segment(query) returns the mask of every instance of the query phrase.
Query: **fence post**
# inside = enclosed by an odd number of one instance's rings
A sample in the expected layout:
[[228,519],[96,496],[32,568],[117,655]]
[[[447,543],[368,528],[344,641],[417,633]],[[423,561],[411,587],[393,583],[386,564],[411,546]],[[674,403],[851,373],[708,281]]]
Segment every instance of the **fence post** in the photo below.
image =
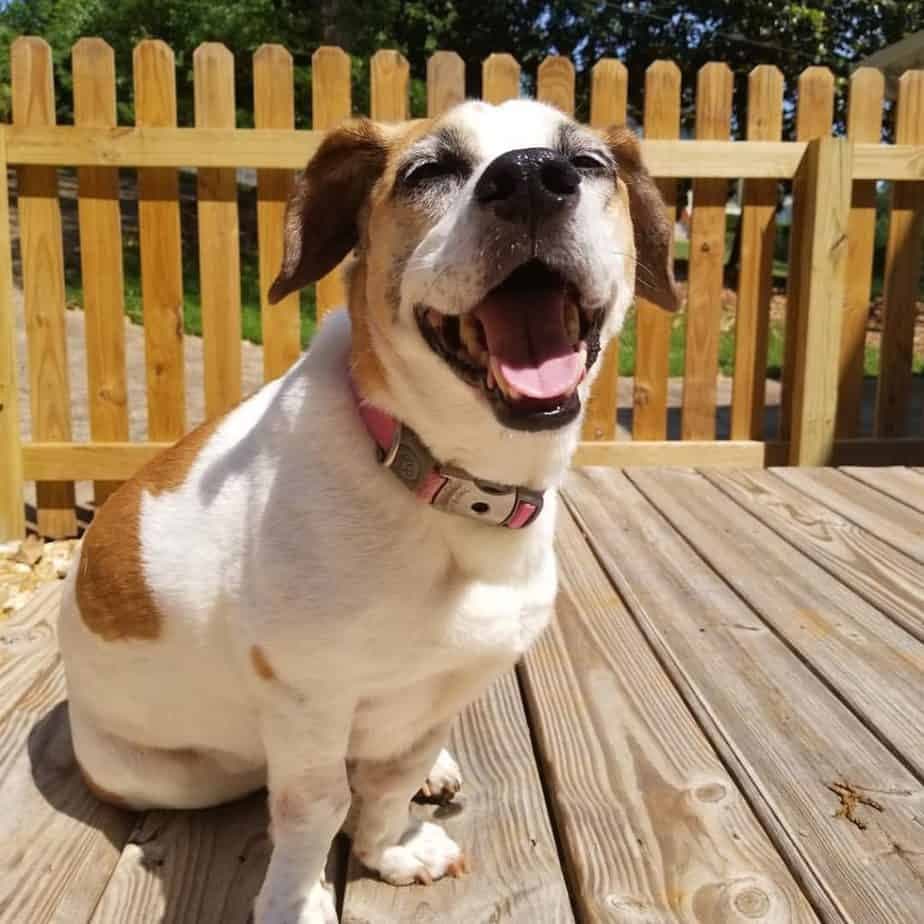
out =
[[847,235],[852,187],[852,146],[846,139],[825,137],[811,140],[794,179],[794,200],[797,206],[792,223],[800,222],[799,248],[791,254],[790,273],[796,276],[794,290],[798,295],[793,378],[793,411],[789,463],[795,465],[830,465],[835,437],[841,335],[848,252]]
[[0,481],[0,541],[19,538],[25,534],[22,457],[18,409],[18,388],[15,337],[15,310],[12,297],[12,273],[8,203],[6,144],[6,129],[0,125],[0,468],[4,473]]

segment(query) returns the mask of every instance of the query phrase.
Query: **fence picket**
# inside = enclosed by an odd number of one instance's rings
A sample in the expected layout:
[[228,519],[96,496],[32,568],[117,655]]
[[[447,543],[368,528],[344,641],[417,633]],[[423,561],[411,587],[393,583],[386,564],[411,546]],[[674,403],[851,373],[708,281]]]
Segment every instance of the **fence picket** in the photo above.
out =
[[463,60],[457,53],[450,51],[438,51],[431,56],[427,63],[427,116],[432,117],[439,116],[455,105],[465,100],[465,66]]
[[[689,280],[682,417],[682,438],[686,439],[715,439],[716,382],[718,371],[718,345],[720,328],[725,246],[726,205],[728,194],[727,180],[693,180],[693,209],[689,259]],[[725,63],[712,62],[703,66],[698,73],[696,105],[696,139],[725,140],[729,139],[733,83],[732,73]]]
[[[145,348],[148,438],[153,441],[175,440],[182,436],[186,430],[182,252],[178,176],[176,168],[158,167],[138,169],[139,238]],[[137,127],[173,128],[177,125],[175,61],[172,50],[161,40],[144,40],[135,47],[133,55],[135,118]]]
[[[68,442],[71,438],[71,410],[65,322],[65,290],[62,229],[56,170],[52,167],[24,166],[17,170],[18,203],[24,302],[28,349],[32,429],[33,440]],[[20,37],[11,46],[12,108],[14,125],[35,127],[55,125],[55,108],[51,48],[43,39],[32,37]],[[37,487],[37,525],[40,534],[51,537],[68,536],[76,533],[74,484],[69,482],[38,482]]]
[[[615,436],[618,401],[619,359],[619,337],[613,337],[601,359],[599,372],[588,401],[582,434],[584,440],[612,440]],[[591,87],[591,125],[597,129],[626,123],[628,80],[626,68],[621,62],[613,59],[602,59],[593,67]]]
[[537,99],[554,106],[569,115],[574,115],[575,99],[575,72],[573,63],[566,57],[554,55],[550,55],[543,60],[538,68]]
[[[636,354],[633,393],[633,438],[637,440],[661,440],[666,437],[669,364],[669,350],[672,316],[656,305],[641,298],[636,301]],[[674,61],[654,61],[646,70],[644,101],[644,135],[651,139],[679,139],[680,126],[681,73]],[[676,215],[677,187],[676,181],[661,179],[657,183],[672,225]]]
[[0,481],[0,541],[23,538],[25,534],[23,464],[19,416],[19,396],[16,349],[15,306],[13,299],[13,286],[5,128],[0,128],[0,465],[5,475]]
[[[206,417],[211,418],[232,408],[241,399],[241,305],[238,208],[236,172],[233,168],[199,169],[198,179],[199,268],[204,360]],[[234,66],[232,53],[221,43],[202,43],[194,53],[195,126],[205,128],[234,128],[236,118],[234,92]]]
[[[900,436],[906,434],[912,390],[912,367],[915,319],[922,263],[922,231],[924,227],[924,183],[895,182],[892,189],[888,242],[886,254],[883,327],[881,344],[880,373],[875,416],[875,434],[880,437]],[[905,71],[899,80],[895,138],[897,144],[924,144],[924,70]]]
[[[267,298],[268,290],[282,264],[284,219],[286,204],[292,184],[291,171],[262,169],[257,172],[257,210],[260,292],[264,380],[269,381],[282,375],[298,357],[301,351],[300,330],[300,294],[294,291],[275,305],[269,305]],[[254,81],[254,119],[256,129],[294,129],[294,78],[292,58],[289,52],[280,45],[264,44],[253,55]]]
[[[759,439],[763,436],[769,323],[778,185],[774,180],[744,180],[742,198],[740,268],[735,330],[735,350],[731,421],[731,439]],[[751,70],[748,84],[747,140],[779,141],[782,133],[783,76],[776,66],[762,65]]]
[[509,99],[517,99],[520,94],[520,82],[521,72],[520,65],[513,56],[507,53],[492,53],[482,63],[482,98],[486,101],[493,104],[499,104]]
[[[798,82],[796,141],[806,141],[829,135],[832,127],[834,108],[834,80],[832,72],[828,68],[813,66],[803,71]],[[795,332],[799,329],[800,321],[796,313],[801,303],[801,294],[798,290],[801,275],[790,273],[787,286],[787,302],[785,328],[784,355],[781,381],[780,436],[781,440],[789,440],[792,412],[792,390],[797,347]],[[799,253],[802,246],[802,229],[794,219],[791,225],[789,249],[789,262],[791,267],[793,255]],[[793,219],[799,206],[794,193],[792,211]]]
[[377,52],[371,59],[370,77],[371,81],[371,118],[381,121],[400,121],[408,118],[409,84],[409,63],[399,51],[383,49]]
[[[313,128],[317,130],[330,130],[351,116],[350,58],[341,48],[334,46],[320,46],[312,56],[312,100]],[[339,266],[316,283],[317,320],[319,324],[327,312],[344,304],[345,298],[341,270]]]
[[[78,204],[81,266],[87,361],[90,434],[95,441],[123,441],[128,439],[128,419],[125,346],[124,294],[119,176],[115,168],[83,167],[78,169]],[[72,56],[75,125],[89,127],[114,127],[116,122],[115,60],[112,48],[100,38],[82,38],[74,45]],[[99,507],[119,483],[97,481],[94,486],[95,505]]]
[[[858,434],[863,385],[866,331],[869,312],[875,243],[876,211],[876,185],[874,181],[856,181],[853,185],[851,208],[848,227],[848,274],[840,356],[840,379],[838,403],[837,433],[838,437],[853,437]],[[848,139],[856,143],[880,141],[885,83],[883,73],[875,68],[860,68],[851,75],[848,108]]]

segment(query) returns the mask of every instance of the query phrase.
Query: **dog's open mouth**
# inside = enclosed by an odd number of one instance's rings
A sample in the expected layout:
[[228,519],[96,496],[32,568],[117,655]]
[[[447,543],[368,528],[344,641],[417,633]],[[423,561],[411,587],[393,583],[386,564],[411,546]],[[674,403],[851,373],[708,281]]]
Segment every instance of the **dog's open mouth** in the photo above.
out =
[[577,388],[599,353],[599,330],[604,311],[587,309],[582,305],[579,292],[563,276],[536,259],[521,266],[464,315],[444,315],[430,307],[417,306],[417,322],[426,341],[467,383],[484,390],[499,421],[510,428],[529,430],[555,429],[573,420],[581,410]]

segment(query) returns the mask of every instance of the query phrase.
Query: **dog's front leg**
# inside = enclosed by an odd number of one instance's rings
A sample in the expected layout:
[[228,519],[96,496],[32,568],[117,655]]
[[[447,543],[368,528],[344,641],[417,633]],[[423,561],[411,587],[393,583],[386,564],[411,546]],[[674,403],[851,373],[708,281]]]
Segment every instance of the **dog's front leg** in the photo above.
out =
[[331,843],[347,815],[351,797],[345,762],[345,754],[349,733],[350,715],[338,710],[318,710],[309,715],[286,708],[264,716],[262,724],[267,755],[269,798],[273,850],[267,874],[254,906],[254,924],[337,924],[334,899],[323,883],[322,874]]
[[358,760],[351,767],[350,782],[359,805],[353,842],[354,853],[368,867],[392,884],[429,883],[447,874],[458,875],[466,869],[461,849],[438,824],[411,820],[409,813],[410,801],[433,764],[448,736],[448,725],[443,725],[428,732],[409,748],[386,760]]

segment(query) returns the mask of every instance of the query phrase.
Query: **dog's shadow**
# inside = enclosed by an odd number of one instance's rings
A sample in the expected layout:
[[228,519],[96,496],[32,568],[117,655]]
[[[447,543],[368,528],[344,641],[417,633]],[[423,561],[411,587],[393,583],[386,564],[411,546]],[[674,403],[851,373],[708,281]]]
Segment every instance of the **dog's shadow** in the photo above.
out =
[[[27,745],[32,781],[50,807],[78,823],[67,832],[56,831],[57,837],[73,837],[72,864],[83,850],[85,863],[69,877],[77,890],[86,890],[95,876],[100,891],[107,888],[101,904],[113,900],[114,908],[125,901],[129,890],[135,887],[141,869],[156,886],[158,894],[144,896],[143,907],[150,912],[138,918],[169,924],[186,924],[194,919],[199,924],[244,924],[250,919],[252,904],[263,879],[271,850],[268,832],[265,791],[217,808],[199,811],[154,811],[139,813],[121,809],[100,801],[87,789],[74,754],[66,701],[58,703],[31,727]],[[100,870],[100,850],[86,849],[86,828],[96,829],[120,855],[112,873]],[[35,818],[24,818],[24,824],[34,824]],[[93,912],[92,905],[87,908],[87,920]],[[17,805],[4,808],[16,812]]]

